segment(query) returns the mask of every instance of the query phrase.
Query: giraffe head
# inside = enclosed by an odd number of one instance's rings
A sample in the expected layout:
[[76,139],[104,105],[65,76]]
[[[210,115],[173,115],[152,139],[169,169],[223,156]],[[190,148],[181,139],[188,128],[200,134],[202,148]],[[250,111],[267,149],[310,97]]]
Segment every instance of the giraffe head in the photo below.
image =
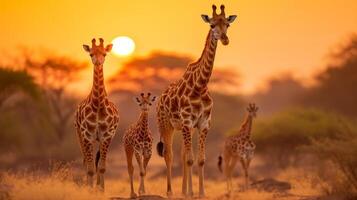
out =
[[99,40],[100,40],[100,43],[97,47],[96,42],[96,41],[93,37],[92,41],[92,45],[91,49],[88,45],[83,45],[84,50],[89,53],[90,56],[93,64],[96,66],[102,66],[105,60],[105,57],[107,53],[111,51],[113,45],[111,44],[110,44],[105,47],[104,46],[104,41],[101,37]]
[[151,96],[151,95],[150,91],[145,97],[145,94],[143,93],[140,94],[140,97],[135,97],[135,101],[140,107],[142,111],[148,111],[150,106],[152,106],[152,103],[155,102],[156,98],[156,96]]
[[250,103],[248,107],[247,106],[247,110],[249,114],[249,116],[254,117],[252,118],[256,117],[256,114],[259,108],[253,103]]
[[224,9],[225,9],[224,5],[220,5],[221,13],[218,15],[216,12],[217,7],[214,5],[212,5],[213,13],[211,18],[210,19],[208,15],[201,15],[201,16],[204,21],[205,22],[210,24],[211,29],[213,33],[214,38],[221,41],[223,45],[227,45],[229,44],[229,40],[227,36],[227,30],[231,23],[235,20],[237,16],[235,15],[231,15],[228,17],[226,17]]

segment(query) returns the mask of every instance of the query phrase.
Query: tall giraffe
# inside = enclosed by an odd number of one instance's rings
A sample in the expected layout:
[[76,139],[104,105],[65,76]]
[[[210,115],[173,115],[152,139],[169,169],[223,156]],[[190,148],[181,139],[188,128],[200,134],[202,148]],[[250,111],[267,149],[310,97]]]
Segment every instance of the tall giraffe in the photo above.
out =
[[193,163],[192,138],[193,129],[197,128],[199,132],[198,158],[199,174],[199,196],[204,197],[204,175],[205,151],[205,146],[206,136],[210,128],[211,120],[211,112],[213,103],[209,93],[207,85],[211,77],[217,44],[220,39],[223,45],[228,45],[229,40],[226,34],[229,24],[235,20],[236,15],[231,15],[226,18],[223,4],[221,7],[221,12],[218,16],[216,12],[216,6],[212,5],[213,15],[211,19],[206,15],[201,16],[204,21],[210,25],[210,29],[206,40],[205,47],[200,58],[196,62],[189,64],[182,78],[178,81],[170,85],[163,93],[158,101],[157,110],[158,126],[160,134],[160,141],[157,147],[159,155],[164,156],[167,168],[167,195],[172,196],[171,176],[171,172],[173,155],[172,151],[173,135],[174,130],[181,131],[183,135],[182,148],[183,175],[182,194],[186,196],[193,196],[192,185],[192,167]]
[[[76,112],[75,123],[76,130],[79,140],[81,149],[84,159],[84,163],[87,168],[87,183],[89,186],[93,186],[93,176],[96,169],[97,175],[97,184],[101,190],[104,190],[104,175],[106,168],[106,158],[108,149],[112,139],[115,135],[119,120],[119,115],[116,106],[111,102],[108,99],[104,84],[103,69],[103,62],[104,64],[106,54],[111,51],[112,43],[104,47],[104,40],[100,37],[100,43],[97,47],[95,38],[92,41],[92,45],[91,49],[88,45],[83,45],[84,50],[89,53],[94,67],[94,73],[92,90],[87,98],[79,104]],[[93,152],[96,141],[99,145],[95,162]]]
[[151,93],[148,93],[146,97],[143,92],[141,94],[141,98],[136,97],[135,100],[141,109],[141,113],[139,118],[137,122],[131,126],[126,132],[124,136],[124,146],[126,154],[127,160],[127,164],[131,187],[131,198],[138,197],[134,191],[133,182],[133,176],[134,168],[132,162],[133,154],[134,154],[139,166],[140,170],[140,180],[139,195],[143,194],[145,193],[144,178],[145,180],[146,170],[147,166],[152,154],[152,136],[148,126],[148,116],[149,108],[155,100],[155,96],[151,97]]
[[218,167],[222,173],[222,160],[224,163],[224,172],[226,176],[227,182],[227,189],[230,193],[232,189],[232,172],[239,158],[245,174],[245,188],[247,189],[249,185],[249,178],[248,169],[251,161],[254,155],[255,146],[254,142],[250,139],[253,119],[256,117],[256,112],[258,111],[258,107],[255,106],[255,104],[249,104],[247,109],[248,113],[243,123],[242,124],[240,129],[236,135],[229,136],[226,140],[224,150],[224,157],[220,156],[219,158]]

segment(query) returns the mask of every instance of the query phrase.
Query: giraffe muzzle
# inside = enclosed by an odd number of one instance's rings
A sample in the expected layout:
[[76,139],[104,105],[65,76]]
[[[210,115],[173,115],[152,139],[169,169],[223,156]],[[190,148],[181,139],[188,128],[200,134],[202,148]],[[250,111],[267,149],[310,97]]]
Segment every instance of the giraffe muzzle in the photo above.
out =
[[226,34],[222,34],[221,37],[221,39],[220,39],[223,45],[228,45],[229,44],[229,40]]

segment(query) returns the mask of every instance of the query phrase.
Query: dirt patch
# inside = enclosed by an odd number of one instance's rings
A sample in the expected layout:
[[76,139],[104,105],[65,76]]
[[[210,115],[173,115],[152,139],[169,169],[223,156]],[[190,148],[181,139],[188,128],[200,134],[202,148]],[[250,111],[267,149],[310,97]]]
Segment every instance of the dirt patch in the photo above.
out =
[[291,188],[291,184],[287,182],[281,181],[280,181],[270,178],[266,179],[264,179],[257,181],[256,181],[251,184],[251,188],[257,189],[259,191],[273,192],[282,193],[287,193]]

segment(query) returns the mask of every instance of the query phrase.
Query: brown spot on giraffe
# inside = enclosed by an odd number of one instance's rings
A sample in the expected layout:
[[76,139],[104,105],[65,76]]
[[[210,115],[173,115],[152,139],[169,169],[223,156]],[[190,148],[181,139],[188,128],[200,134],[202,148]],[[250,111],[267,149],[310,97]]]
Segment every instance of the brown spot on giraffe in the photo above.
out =
[[93,112],[88,115],[87,116],[87,121],[89,122],[93,122],[94,123],[96,121],[97,115]]
[[137,122],[130,126],[128,130],[125,133],[123,138],[124,142],[124,146],[127,158],[128,172],[130,180],[131,188],[131,197],[134,198],[138,195],[134,192],[133,181],[133,174],[134,168],[132,162],[132,158],[134,154],[140,168],[140,182],[139,193],[140,195],[145,193],[144,178],[145,180],[146,170],[147,166],[152,154],[152,142],[153,140],[148,125],[148,116],[149,108],[155,100],[156,96],[151,96],[151,93],[149,93],[145,96],[142,92],[140,98],[136,96],[135,100],[141,108],[141,113],[139,118]]
[[199,150],[198,154],[199,174],[199,195],[204,197],[204,178],[203,173],[205,157],[205,145],[206,135],[210,129],[211,113],[213,103],[208,91],[207,85],[210,79],[212,72],[215,54],[218,40],[224,45],[230,43],[226,34],[229,24],[233,22],[237,16],[233,15],[226,17],[223,4],[221,7],[221,14],[216,14],[216,5],[212,5],[213,15],[211,18],[206,15],[202,15],[202,19],[211,26],[207,36],[205,46],[201,56],[197,62],[188,65],[185,72],[180,80],[170,85],[161,95],[157,107],[157,118],[161,142],[158,144],[159,154],[164,156],[167,169],[167,193],[169,197],[172,194],[171,171],[173,155],[172,150],[173,133],[175,129],[181,132],[183,136],[183,148],[182,153],[184,173],[183,177],[182,192],[184,195],[193,196],[192,183],[192,172],[193,154],[191,146],[192,144],[192,130],[195,128],[199,129]]
[[[227,181],[227,188],[229,192],[232,190],[232,172],[238,159],[239,159],[242,165],[245,175],[245,188],[248,188],[249,184],[249,180],[248,169],[251,161],[254,155],[255,146],[254,142],[250,138],[253,118],[256,117],[256,112],[258,111],[258,107],[255,106],[255,104],[249,104],[247,109],[248,113],[237,134],[234,135],[227,138],[225,144],[223,157],[224,167],[224,171]],[[219,167],[221,171],[223,171],[222,166],[222,158],[220,158]]]
[[[91,48],[87,45],[83,45],[84,50],[89,53],[94,67],[93,84],[92,89],[88,97],[80,103],[77,109],[75,119],[76,120],[75,125],[80,145],[84,159],[84,163],[87,169],[87,184],[91,186],[93,185],[93,176],[95,171],[97,172],[97,185],[104,191],[104,181],[105,163],[109,145],[116,132],[116,128],[119,120],[117,109],[113,103],[109,102],[105,89],[103,74],[103,64],[107,53],[111,51],[112,45],[110,44],[104,47],[104,40],[100,38],[100,44],[96,46],[96,40],[93,38]],[[96,163],[94,163],[94,148],[96,141],[100,147],[98,149]],[[115,119],[109,121],[105,120],[105,116],[110,116],[111,119]],[[115,110],[115,112],[106,112],[109,110]]]

